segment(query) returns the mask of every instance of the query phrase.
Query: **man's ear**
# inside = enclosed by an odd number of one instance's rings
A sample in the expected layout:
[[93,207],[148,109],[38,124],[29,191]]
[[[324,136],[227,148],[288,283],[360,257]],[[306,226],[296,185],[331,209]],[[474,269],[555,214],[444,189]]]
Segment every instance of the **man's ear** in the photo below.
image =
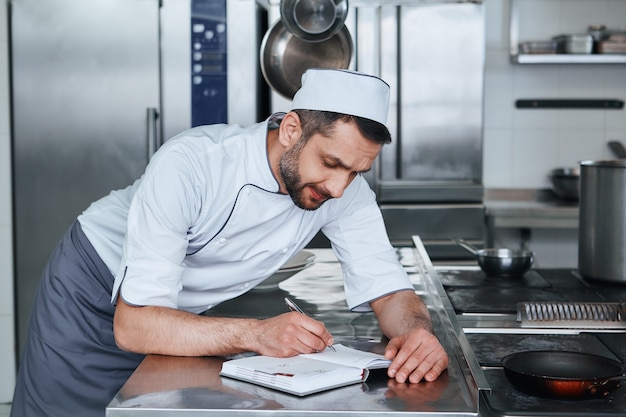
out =
[[284,117],[280,124],[279,129],[280,133],[279,138],[280,143],[286,148],[289,148],[295,144],[299,140],[302,135],[302,131],[301,122],[299,116],[294,112],[288,112]]

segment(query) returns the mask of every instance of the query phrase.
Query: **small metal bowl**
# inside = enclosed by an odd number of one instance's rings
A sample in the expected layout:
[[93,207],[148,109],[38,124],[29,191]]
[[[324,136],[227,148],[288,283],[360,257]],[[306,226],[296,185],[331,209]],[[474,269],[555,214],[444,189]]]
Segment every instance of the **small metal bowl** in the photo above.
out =
[[319,42],[327,40],[339,32],[344,24],[348,13],[348,0],[281,0],[280,7],[281,19],[288,30],[300,39],[311,42]]
[[272,89],[288,99],[292,99],[296,92],[301,86],[301,78],[305,71],[310,68],[347,69],[351,60],[353,48],[352,38],[345,24],[339,32],[327,40],[320,42],[307,42],[297,37],[286,28],[282,21],[278,20],[265,35],[261,45],[260,60],[261,70],[266,81]]

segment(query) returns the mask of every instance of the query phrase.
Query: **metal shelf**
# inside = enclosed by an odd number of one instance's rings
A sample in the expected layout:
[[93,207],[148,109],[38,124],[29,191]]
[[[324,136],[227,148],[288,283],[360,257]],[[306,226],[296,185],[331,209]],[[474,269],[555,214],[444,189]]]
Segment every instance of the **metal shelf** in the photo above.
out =
[[538,54],[514,54],[510,56],[512,62],[518,64],[626,64],[626,55],[622,54]]
[[[589,64],[593,65],[602,64],[626,64],[626,54],[525,54],[521,53],[519,45],[523,39],[519,39],[519,33],[521,16],[520,14],[519,5],[524,0],[510,0],[509,23],[509,51],[510,59],[513,64]],[[552,35],[557,35],[560,33],[555,33]]]
[[[391,6],[406,6],[426,4],[458,3],[482,4],[484,0],[349,0],[349,6],[359,7],[360,6],[374,7]],[[257,0],[257,4],[267,9],[273,6],[280,6],[280,0]]]

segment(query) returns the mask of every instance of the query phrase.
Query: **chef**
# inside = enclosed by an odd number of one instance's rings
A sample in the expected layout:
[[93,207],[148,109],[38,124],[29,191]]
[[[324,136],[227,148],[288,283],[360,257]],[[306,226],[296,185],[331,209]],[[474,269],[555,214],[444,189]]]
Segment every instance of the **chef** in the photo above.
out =
[[91,205],[68,230],[48,262],[37,291],[27,341],[19,369],[11,415],[15,417],[46,416],[103,416],[105,407],[146,354],[189,356],[225,355],[248,351],[280,357],[320,351],[334,342],[323,323],[299,313],[287,313],[263,320],[213,317],[201,314],[222,302],[241,295],[274,273],[321,230],[329,239],[342,266],[347,304],[352,311],[374,311],[384,334],[390,339],[384,355],[393,360],[387,374],[401,384],[435,380],[447,367],[448,357],[433,332],[428,309],[414,291],[390,244],[374,194],[361,174],[369,170],[384,144],[391,141],[386,125],[390,87],[378,77],[346,70],[309,69],[302,77],[302,86],[293,99],[291,112],[271,115],[266,121],[245,128],[237,125],[215,125],[192,128],[166,142],[150,161],[143,176],[126,189],[115,191]]

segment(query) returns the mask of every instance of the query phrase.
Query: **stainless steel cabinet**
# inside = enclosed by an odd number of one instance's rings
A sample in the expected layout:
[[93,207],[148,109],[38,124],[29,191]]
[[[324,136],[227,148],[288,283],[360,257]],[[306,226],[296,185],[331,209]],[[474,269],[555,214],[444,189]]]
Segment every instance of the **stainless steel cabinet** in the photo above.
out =
[[34,291],[48,256],[68,226],[90,203],[114,189],[124,187],[140,176],[148,160],[148,150],[158,131],[157,122],[148,116],[155,115],[159,106],[159,0],[56,0],[52,2],[33,0],[14,0],[11,5],[13,139],[16,276],[18,331],[18,347],[23,346]]

